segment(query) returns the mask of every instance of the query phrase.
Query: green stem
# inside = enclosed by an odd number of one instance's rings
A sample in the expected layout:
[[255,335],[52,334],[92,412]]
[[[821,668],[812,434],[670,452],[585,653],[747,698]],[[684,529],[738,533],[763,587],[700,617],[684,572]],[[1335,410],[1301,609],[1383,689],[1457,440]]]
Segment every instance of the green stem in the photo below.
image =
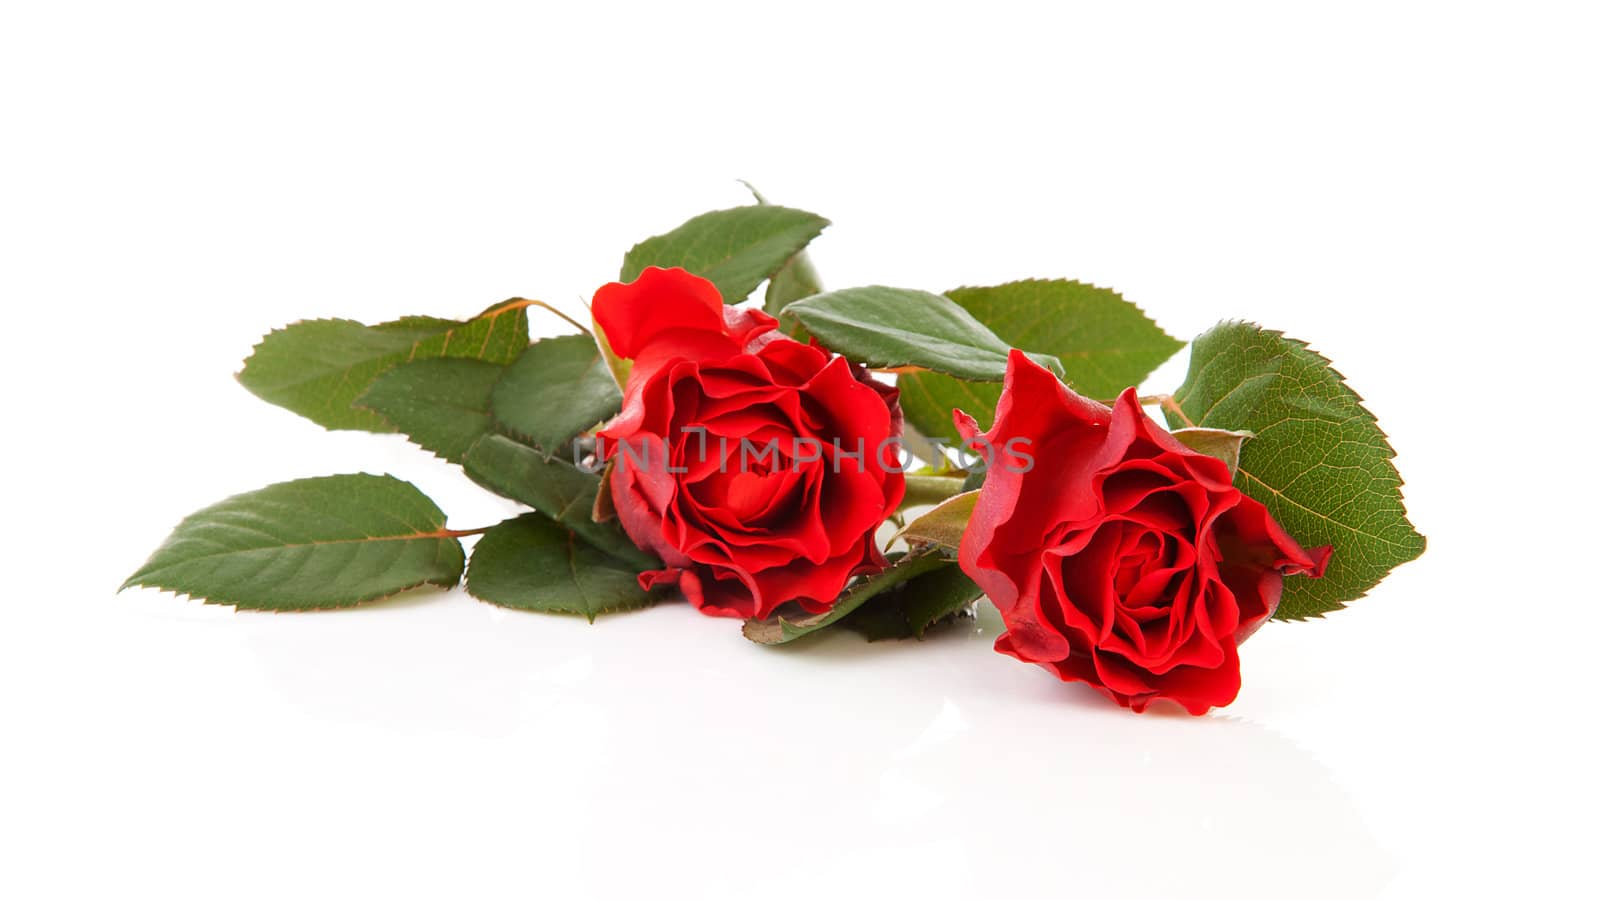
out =
[[926,505],[935,505],[962,492],[965,480],[965,472],[950,476],[910,475],[905,476],[906,489],[901,508]]

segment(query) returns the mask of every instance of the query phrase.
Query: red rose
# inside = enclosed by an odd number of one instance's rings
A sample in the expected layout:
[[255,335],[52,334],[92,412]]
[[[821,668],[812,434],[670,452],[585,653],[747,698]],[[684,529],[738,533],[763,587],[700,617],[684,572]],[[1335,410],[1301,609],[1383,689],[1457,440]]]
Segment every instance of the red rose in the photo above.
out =
[[650,268],[631,284],[608,284],[596,293],[592,310],[614,353],[632,360],[621,412],[599,432],[606,456],[615,461],[609,484],[621,524],[635,543],[660,557],[666,568],[640,575],[643,587],[674,583],[697,609],[712,615],[765,618],[791,600],[810,613],[829,610],[852,574],[881,570],[885,563],[874,533],[899,504],[905,490],[897,455],[901,421],[896,390],[873,381],[845,359],[778,334],[776,320],[762,312],[726,307],[714,285],[683,270]]
[[1131,388],[1110,409],[1072,393],[1053,374],[1013,351],[992,430],[980,436],[971,417],[957,411],[958,428],[993,460],[959,553],[961,567],[996,603],[1008,630],[995,642],[997,651],[1043,666],[1066,681],[1083,681],[1138,712],[1156,698],[1169,698],[1196,715],[1234,700],[1240,685],[1237,645],[1276,611],[1285,573],[1322,574],[1331,547],[1307,553],[1275,523],[1263,506],[1235,489],[1226,463],[1187,448],[1144,414]]

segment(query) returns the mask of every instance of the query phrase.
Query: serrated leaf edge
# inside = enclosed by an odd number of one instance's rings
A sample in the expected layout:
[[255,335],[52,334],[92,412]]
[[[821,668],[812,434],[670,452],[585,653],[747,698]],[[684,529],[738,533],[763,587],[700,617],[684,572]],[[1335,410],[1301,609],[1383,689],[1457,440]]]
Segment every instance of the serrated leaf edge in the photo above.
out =
[[[1266,328],[1250,319],[1222,319],[1200,335],[1227,326],[1246,326],[1285,342],[1314,358],[1335,378],[1340,386],[1349,392],[1355,403],[1371,420],[1371,425],[1382,440],[1385,460],[1389,461],[1396,478],[1395,484],[1401,515],[1411,533],[1418,538],[1416,553],[1392,567],[1370,588],[1340,601],[1332,609],[1315,611],[1304,615],[1284,614],[1281,608],[1272,618],[1279,621],[1302,621],[1325,618],[1326,614],[1346,608],[1351,602],[1364,598],[1399,566],[1417,560],[1426,550],[1428,541],[1411,520],[1404,496],[1405,481],[1398,468],[1392,462],[1398,455],[1381,425],[1378,416],[1365,406],[1366,400],[1348,381],[1345,375],[1328,358],[1305,341],[1288,335],[1281,330]],[[1238,475],[1248,477],[1276,496],[1283,497],[1282,493],[1240,467]],[[1344,524],[1308,510],[1319,518],[1328,520],[1346,531],[1368,536]],[[1190,421],[1191,427],[1217,427],[1203,425],[1201,421]],[[1204,413],[1208,416],[1220,404],[1220,400]],[[1185,375],[1186,384],[1199,371]],[[1298,508],[1306,509],[1303,505],[1284,498]],[[1181,410],[1182,401],[1175,396],[1174,400]],[[1402,546],[1390,541],[1383,541],[1394,546]],[[1183,415],[1188,418],[1188,411],[1183,409]]]

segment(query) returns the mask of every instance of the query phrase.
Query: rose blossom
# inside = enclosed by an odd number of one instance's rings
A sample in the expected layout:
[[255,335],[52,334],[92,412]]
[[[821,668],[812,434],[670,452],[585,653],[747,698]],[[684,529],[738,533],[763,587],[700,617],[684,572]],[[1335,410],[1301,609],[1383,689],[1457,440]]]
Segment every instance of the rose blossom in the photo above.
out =
[[1185,446],[1145,415],[1132,388],[1124,392],[1111,409],[1070,392],[1054,375],[1013,350],[992,430],[980,436],[973,419],[957,410],[957,424],[964,437],[996,449],[1024,437],[1035,463],[1027,472],[1009,453],[996,450],[959,552],[960,565],[998,607],[1008,630],[996,640],[995,650],[1047,668],[1065,681],[1085,681],[1124,706],[1142,712],[1153,699],[1168,698],[1196,715],[1234,700],[1240,685],[1237,646],[1276,611],[1285,574],[1321,575],[1331,548],[1306,552],[1271,518],[1264,506],[1235,489],[1227,464]]
[[902,424],[896,390],[874,381],[844,358],[779,334],[776,320],[762,312],[725,306],[714,284],[680,269],[648,268],[633,283],[604,285],[595,295],[592,312],[615,355],[632,361],[621,412],[598,433],[606,456],[614,461],[609,488],[622,526],[636,544],[661,558],[665,568],[641,574],[641,586],[676,585],[693,606],[710,615],[765,618],[790,600],[811,613],[829,610],[852,575],[880,570],[885,564],[874,534],[901,501],[905,486],[896,455],[879,451],[897,444]]

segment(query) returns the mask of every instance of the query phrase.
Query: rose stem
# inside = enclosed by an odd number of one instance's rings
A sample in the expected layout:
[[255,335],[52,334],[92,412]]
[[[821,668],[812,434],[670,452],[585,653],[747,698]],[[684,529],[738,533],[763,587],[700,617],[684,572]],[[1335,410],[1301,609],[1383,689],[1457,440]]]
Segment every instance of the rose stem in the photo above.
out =
[[916,506],[937,504],[962,492],[965,479],[965,473],[955,476],[941,476],[909,475],[905,477],[906,489],[901,508]]

